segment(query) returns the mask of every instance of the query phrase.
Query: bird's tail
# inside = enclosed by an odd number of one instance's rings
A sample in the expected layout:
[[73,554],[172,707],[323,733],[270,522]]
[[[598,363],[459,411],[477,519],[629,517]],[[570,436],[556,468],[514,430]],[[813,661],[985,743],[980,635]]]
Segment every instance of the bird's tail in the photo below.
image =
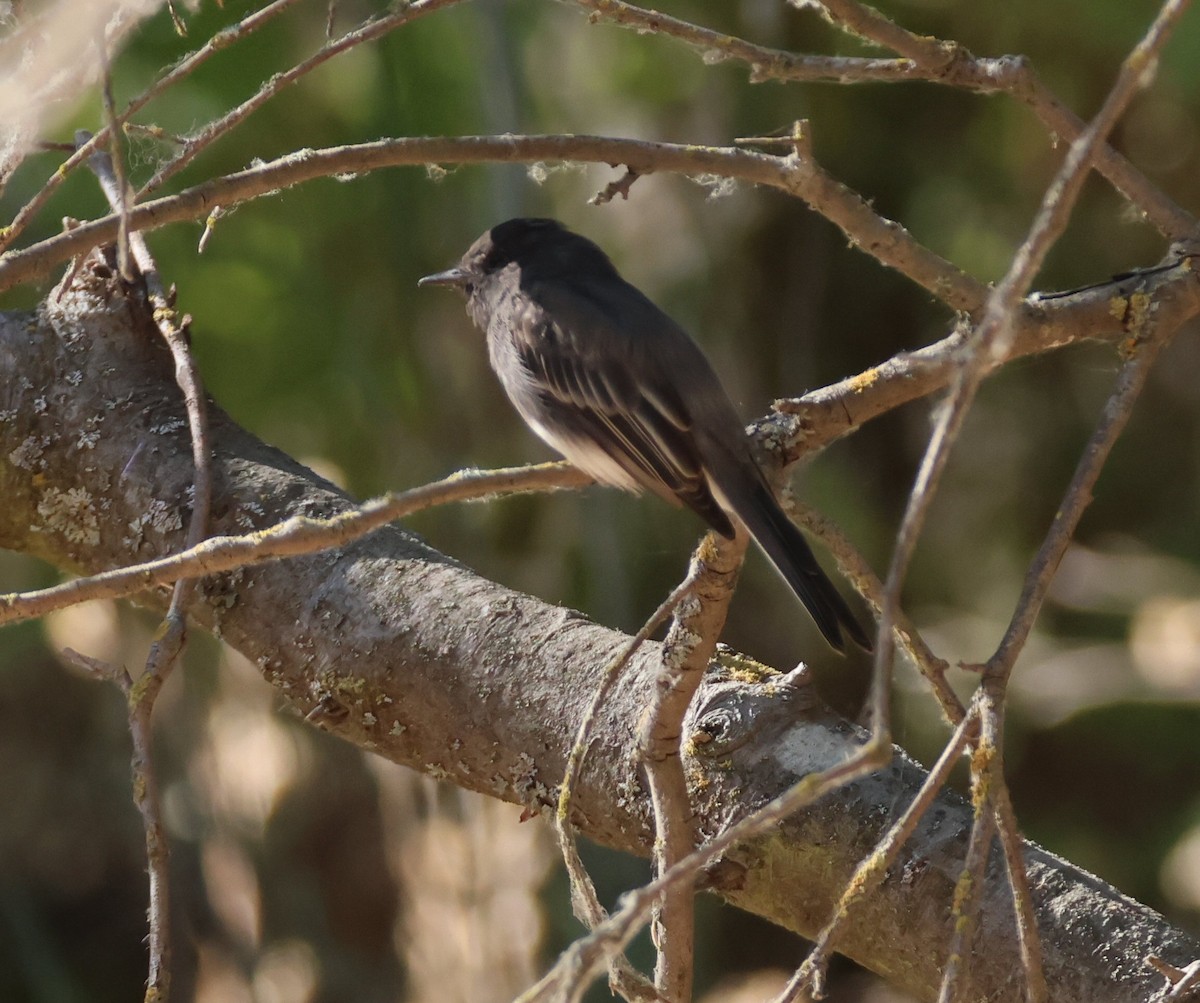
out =
[[868,652],[872,650],[871,639],[838,591],[819,566],[811,549],[799,529],[785,514],[765,483],[760,481],[747,499],[732,499],[737,514],[759,546],[808,610],[825,639],[838,651],[844,651],[843,632],[860,647]]

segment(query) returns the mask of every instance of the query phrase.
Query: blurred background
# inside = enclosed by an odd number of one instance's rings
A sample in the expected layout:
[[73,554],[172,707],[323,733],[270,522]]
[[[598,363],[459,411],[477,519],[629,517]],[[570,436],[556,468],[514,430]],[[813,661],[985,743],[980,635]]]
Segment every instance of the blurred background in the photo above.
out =
[[[464,466],[507,465],[549,457],[508,407],[459,299],[415,280],[452,264],[481,231],[513,215],[553,215],[602,244],[623,271],[703,343],[744,416],[946,335],[953,318],[924,292],[853,248],[831,224],[779,193],[663,175],[638,179],[627,201],[588,206],[616,170],[475,166],[433,171],[409,168],[314,183],[244,206],[222,220],[203,256],[195,252],[202,224],[172,226],[149,237],[166,281],[177,283],[209,392],[242,424],[363,497],[430,481]],[[181,997],[209,1002],[508,1000],[531,982],[578,931],[547,828],[511,808],[460,792],[354,750],[280,713],[274,692],[234,653],[198,635],[156,709],[159,760],[173,845]],[[172,190],[294,150],[406,135],[569,131],[721,145],[808,119],[820,163],[935,250],[986,282],[1002,276],[1063,150],[1017,102],[922,85],[750,85],[741,65],[710,65],[675,42],[594,23],[566,3],[477,1],[458,4],[339,57],[277,97],[180,175]],[[1014,800],[1027,834],[1198,933],[1200,924],[1200,349],[1191,330],[1167,349],[1110,463],[1016,675],[1006,748]],[[62,646],[133,667],[141,665],[155,622],[127,606],[89,604],[0,634],[0,1000],[122,1002],[137,996],[144,979],[145,879],[141,827],[130,799],[123,698],[60,663]],[[906,608],[936,651],[953,662],[986,658],[1005,627],[1024,575],[1119,366],[1111,346],[1083,346],[1010,365],[985,385],[947,474],[906,589]],[[410,521],[433,544],[493,578],[632,632],[683,574],[700,523],[656,501],[596,490],[441,509]],[[949,0],[888,0],[876,5],[913,31],[956,39],[981,56],[1024,52],[1067,105],[1089,116],[1159,6],[1146,0],[980,5]],[[929,426],[928,401],[894,412],[831,448],[796,478],[797,493],[837,520],[881,573]],[[1171,42],[1154,87],[1136,100],[1113,141],[1186,209],[1200,209],[1200,20],[1191,15]],[[326,5],[305,3],[220,55],[136,117],[176,135],[197,129],[323,44]],[[853,718],[865,693],[866,663],[832,656],[759,555],[751,555],[724,640],[779,668],[811,660],[828,700]],[[797,938],[706,899],[701,905],[697,990],[723,1000],[767,998],[805,949]],[[1037,287],[1066,289],[1160,260],[1164,243],[1095,177]],[[661,10],[774,48],[847,54],[868,52],[818,18],[776,0],[667,0]],[[118,108],[174,61],[256,6],[230,1],[185,12],[190,36],[180,39],[164,10],[143,25],[113,66]],[[946,737],[931,699],[905,668],[898,687],[898,740],[929,763]],[[27,233],[25,242],[56,232],[63,216],[98,217],[106,207],[90,174],[77,172]],[[593,848],[588,856],[606,902],[646,876],[645,864]],[[64,158],[30,155],[0,199],[6,222]],[[99,93],[91,89],[40,138],[58,141],[101,124]],[[58,572],[19,555],[0,553],[3,591],[52,583]],[[844,962],[830,985],[836,1000],[900,999]],[[136,135],[130,142],[130,173],[144,182],[169,149]],[[335,8],[339,32],[384,8],[350,0]],[[45,287],[10,292],[4,308],[31,308]]]

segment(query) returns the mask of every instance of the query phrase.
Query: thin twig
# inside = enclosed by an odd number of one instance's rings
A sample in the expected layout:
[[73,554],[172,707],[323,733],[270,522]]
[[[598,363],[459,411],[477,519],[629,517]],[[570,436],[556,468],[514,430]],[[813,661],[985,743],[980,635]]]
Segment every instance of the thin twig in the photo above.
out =
[[[148,860],[151,877],[149,919],[150,970],[147,985],[147,1001],[162,1001],[169,995],[171,950],[168,877],[168,846],[158,804],[155,775],[150,749],[153,708],[160,691],[186,644],[186,612],[199,579],[187,578],[176,580],[166,616],[148,654],[144,673],[130,696],[130,726],[134,741],[135,796],[145,824]],[[198,545],[207,535],[212,496],[211,453],[209,442],[207,411],[203,389],[186,333],[187,319],[177,322],[172,295],[165,290],[143,234],[127,234],[126,269],[136,265],[145,289],[151,314],[172,355],[189,422],[193,456],[192,510],[184,548]],[[97,151],[88,160],[110,202],[126,213],[128,196],[123,173],[112,156]],[[111,94],[105,105],[111,111]]]
[[830,919],[817,936],[812,950],[775,1003],[795,1003],[807,988],[817,999],[823,994],[826,971],[837,933],[848,920],[851,908],[875,889],[886,876],[921,819],[945,784],[978,725],[975,713],[963,717],[914,798],[870,854],[859,863]]
[[151,754],[152,736],[150,713],[163,680],[161,676],[147,672],[135,683],[125,669],[82,654],[66,647],[61,653],[65,659],[98,679],[111,682],[120,688],[125,698],[131,744],[131,777],[133,798],[143,823],[149,881],[148,906],[150,967],[144,999],[146,1003],[166,1003],[170,996],[169,881],[169,861],[160,794]]
[[1155,955],[1149,955],[1145,960],[1147,964],[1155,969],[1167,980],[1169,987],[1166,992],[1155,997],[1156,1003],[1171,1003],[1171,1001],[1193,1001],[1197,998],[1200,987],[1200,960],[1195,960],[1182,969],[1175,966]]
[[990,783],[993,820],[1001,838],[1010,886],[1013,892],[1018,935],[1030,1003],[1041,1003],[1048,998],[1034,910],[1022,854],[1020,835],[1004,779],[1001,741],[1005,690],[1018,655],[1024,647],[1058,567],[1092,495],[1092,491],[1112,449],[1125,426],[1157,356],[1170,338],[1158,335],[1154,321],[1142,310],[1130,310],[1136,296],[1125,302],[1125,314],[1133,328],[1129,351],[1131,355],[1119,374],[1116,388],[1106,403],[1100,422],[1089,440],[1045,539],[1031,564],[1010,624],[996,651],[985,666],[982,687],[984,693],[982,742],[995,747]]
[[564,0],[571,5],[584,8],[592,22],[608,22],[643,33],[662,35],[682,42],[692,48],[708,63],[735,59],[749,65],[751,83],[772,80],[811,82],[861,83],[935,79],[935,75],[911,59],[884,59],[800,54],[763,46],[653,10],[616,0]]
[[[881,730],[880,720],[886,724],[893,653],[892,633],[899,607],[899,595],[913,552],[951,450],[987,369],[1011,349],[1014,313],[1049,250],[1063,229],[1081,190],[1094,151],[1102,143],[1137,89],[1147,82],[1145,70],[1187,5],[1187,0],[1168,0],[1146,36],[1126,59],[1099,113],[1072,146],[1046,194],[1028,235],[1017,252],[1008,273],[989,298],[984,315],[970,342],[970,351],[943,406],[924,454],[894,546],[881,609],[880,643],[877,648],[872,696],[873,727]],[[838,8],[859,6],[851,0],[838,0]]]
[[202,151],[238,125],[278,93],[330,59],[358,45],[374,40],[420,17],[454,4],[460,0],[413,0],[392,13],[375,18],[335,40],[326,43],[318,52],[287,70],[273,75],[254,95],[188,138],[180,151],[162,166],[138,192],[139,199],[156,190],[167,180],[183,169]]
[[589,200],[589,204],[595,206],[603,205],[608,203],[618,196],[628,201],[629,192],[633,184],[639,176],[637,172],[630,168],[619,178],[610,182],[599,192]]
[[1049,990],[1046,982],[1044,960],[1035,907],[1024,856],[1024,846],[1002,768],[1002,763],[998,763],[993,779],[992,796],[994,823],[998,833],[1004,857],[1008,882],[1012,891],[1019,949],[1026,978],[1027,1003],[1046,1003],[1049,998]]
[[[694,554],[687,579],[691,584],[687,597],[678,604],[664,642],[654,695],[638,730],[638,751],[646,770],[655,827],[654,860],[656,874],[663,874],[697,847],[698,837],[683,764],[681,745],[684,718],[714,652],[729,609],[749,537],[743,532],[730,542],[709,531]],[[687,1003],[691,999],[694,962],[694,886],[683,880],[663,897],[655,923],[657,954],[654,986],[663,997],[676,1003]]]
[[278,524],[248,535],[211,537],[179,553],[140,564],[120,568],[35,591],[0,595],[0,625],[41,616],[84,601],[121,598],[184,578],[201,577],[348,544],[396,520],[436,505],[542,491],[575,488],[593,483],[587,475],[564,462],[486,471],[462,471],[439,481],[396,494],[385,495],[328,518],[294,516]]
[[[1105,138],[1137,88],[1144,84],[1148,62],[1165,41],[1170,29],[1186,5],[1186,0],[1168,0],[1145,38],[1127,58],[1100,112],[1070,149],[1053,183],[1048,189],[1025,242],[1020,246],[1009,272],[993,292],[956,381],[940,412],[924,455],[894,545],[882,603],[871,700],[873,733],[879,743],[886,739],[894,643],[892,634],[899,608],[899,595],[915,546],[955,440],[989,364],[1007,356],[1012,340],[1013,315],[1050,247],[1062,231],[1077,198],[1094,151]],[[961,901],[963,922],[957,927],[943,986],[943,999],[950,1000],[957,991],[959,963],[967,927],[974,921],[970,883],[989,842],[994,814],[977,810],[972,835],[971,867],[965,868],[956,905]],[[853,0],[838,0],[836,8],[859,9]],[[903,44],[890,39],[888,45]]]
[[980,812],[988,812],[988,826],[999,834],[1005,862],[1007,881],[1012,894],[1019,949],[1025,978],[1027,1003],[1047,1003],[1048,991],[1044,971],[1043,954],[1037,925],[1036,912],[1024,859],[1023,844],[1004,774],[1004,747],[1005,689],[1002,680],[989,677],[979,688],[973,707],[979,718],[979,735],[972,761],[972,786],[976,793],[973,826],[980,827]]
[[925,35],[917,35],[898,25],[874,8],[853,0],[818,0],[817,5],[809,5],[806,0],[791,0],[792,6],[800,6],[802,1],[807,6],[815,6],[826,13],[830,21],[845,31],[861,39],[875,43],[889,49],[927,69],[945,68],[963,55],[970,55],[956,42],[950,42]]
[[[133,283],[134,277],[129,246],[130,234],[128,219],[130,200],[120,134],[116,126],[116,115],[112,89],[111,70],[106,42],[102,32],[97,41],[102,78],[102,95],[105,121],[109,136],[109,147],[108,168],[113,173],[112,181],[105,189],[110,198],[110,206],[118,214],[117,256],[118,272],[127,283]],[[80,146],[92,138],[87,132],[81,132],[75,137]]]
[[[624,165],[642,175],[658,172],[677,172],[691,177],[709,174],[767,186],[802,199],[843,228],[850,241],[923,287],[953,310],[970,313],[980,309],[986,301],[986,286],[922,245],[897,224],[878,215],[863,198],[840,183],[811,160],[738,149],[576,135],[401,138],[345,147],[300,151],[132,208],[129,223],[133,230],[150,230],[169,223],[204,218],[215,203],[227,208],[314,179],[395,166],[455,163],[568,161]],[[20,250],[7,252],[0,260],[0,291],[22,282],[38,280],[57,264],[115,239],[116,218],[104,217]]]
[[[633,656],[692,590],[698,570],[693,562],[687,576],[665,599],[641,628],[603,669],[598,686],[581,719],[565,765],[556,811],[556,832],[569,876],[573,908],[576,916],[593,931],[608,919],[607,913],[599,902],[594,886],[579,857],[573,828],[570,821],[572,797],[590,744],[592,727],[608,695]],[[657,998],[657,989],[633,969],[618,951],[609,959],[610,985],[628,999],[644,997],[648,991],[651,998]]]
[[956,884],[951,915],[951,935],[938,1003],[959,1003],[965,988],[966,976],[990,851],[993,839],[993,817],[987,798],[976,798],[975,815],[965,859]]
[[101,129],[84,145],[74,147],[72,155],[49,177],[41,189],[24,204],[8,226],[0,229],[0,252],[10,246],[72,170],[83,162],[103,144],[109,141],[113,129],[122,128],[131,116],[170,87],[186,77],[215,53],[252,33],[299,0],[276,0],[261,9],[250,14],[239,22],[214,34],[204,45],[189,55],[128,104],[123,111]]
[[[882,600],[883,584],[862,555],[832,520],[810,507],[789,498],[784,501],[788,512],[805,528],[818,537],[835,558],[842,574],[853,583],[858,592],[878,611]],[[966,709],[944,676],[950,664],[934,654],[902,608],[896,613],[895,640],[902,646],[929,684],[948,722],[956,727],[963,719]]]
[[[979,60],[957,42],[914,34],[858,0],[821,0],[821,5],[835,23],[848,32],[897,52],[943,82],[970,86],[984,93],[1002,89],[1028,105],[1056,137],[1075,143],[1084,132],[1083,122],[1054,96],[1024,59]],[[1159,229],[1169,240],[1178,240],[1195,233],[1198,221],[1174,202],[1120,154],[1103,142],[1097,144],[1091,158],[1095,167]]]
[[[1200,312],[1200,287],[1191,257],[1176,257],[1165,264],[1125,275],[1106,282],[1060,294],[1032,295],[1023,302],[1015,319],[1014,335],[1005,358],[993,357],[986,365],[988,376],[1012,360],[1089,340],[1120,344],[1129,339],[1132,321],[1150,315],[1162,331],[1171,333]],[[858,374],[794,398],[775,401],[772,414],[755,422],[756,435],[779,444],[786,465],[802,460],[876,418],[891,413],[900,406],[949,388],[954,382],[969,335],[966,325],[958,325],[946,338],[911,352],[902,352]]]
[[[1086,445],[1048,531],[1026,574],[1021,593],[1004,636],[988,663],[986,673],[1007,679],[1037,619],[1053,579],[1083,514],[1093,497],[1092,491],[1115,444],[1130,418],[1135,403],[1159,354],[1173,332],[1156,332],[1157,325],[1151,316],[1137,309],[1137,325],[1129,349],[1131,356],[1120,371],[1114,391],[1106,403],[1099,422]],[[1126,311],[1139,300],[1135,297],[1125,301]]]
[[[1199,224],[1195,216],[1180,206],[1123,155],[1106,143],[1097,147],[1093,166],[1165,237],[1172,242],[1195,236]],[[1026,61],[1014,61],[1013,82],[1008,89],[1032,110],[1054,136],[1073,142],[1084,130],[1084,122],[1054,95]]]
[[891,748],[881,751],[876,742],[870,741],[848,759],[824,771],[809,774],[778,797],[721,833],[647,884],[624,895],[620,908],[588,935],[578,940],[562,953],[550,971],[518,999],[520,1003],[540,1003],[554,999],[577,999],[615,953],[620,951],[647,921],[660,897],[678,883],[693,881],[696,874],[722,856],[733,845],[751,840],[772,830],[784,819],[829,793],[879,769],[890,760]]
[[178,12],[175,6],[174,0],[167,0],[167,7],[177,34],[182,37],[186,37],[187,33],[186,23]]

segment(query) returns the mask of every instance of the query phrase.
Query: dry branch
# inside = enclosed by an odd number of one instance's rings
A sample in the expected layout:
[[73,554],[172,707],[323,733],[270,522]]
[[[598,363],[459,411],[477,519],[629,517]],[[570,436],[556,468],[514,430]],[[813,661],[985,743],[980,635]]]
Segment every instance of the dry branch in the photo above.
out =
[[[254,660],[298,714],[325,707],[316,719],[330,731],[402,764],[538,809],[552,802],[582,710],[578,694],[590,692],[596,673],[626,645],[627,637],[488,582],[393,527],[341,548],[206,578],[190,609],[191,617]],[[192,461],[169,355],[152,332],[152,321],[134,308],[90,265],[60,301],[47,301],[38,316],[0,316],[0,366],[28,374],[31,387],[10,383],[0,404],[0,490],[9,503],[0,519],[0,545],[39,554],[66,568],[96,570],[175,550],[182,544]],[[743,683],[750,670],[744,662],[735,673],[709,673],[685,726],[686,763],[701,832],[708,839],[811,772],[835,766],[862,737],[820,708],[810,687],[794,682],[781,694],[777,676],[762,669],[760,685]],[[924,776],[915,763],[903,759],[727,854],[721,895],[810,936],[824,922],[855,867],[887,827],[887,811],[907,803]],[[1040,850],[1025,850],[1045,944],[1047,978],[1054,1000],[1142,1000],[1158,975],[1138,967],[1151,952],[1184,966],[1200,947],[1153,915]],[[946,942],[946,912],[962,857],[968,813],[960,798],[945,793],[878,891],[839,940],[840,948],[923,998],[932,994],[940,973],[927,945]],[[652,642],[638,652],[597,718],[598,735],[575,792],[573,819],[588,836],[620,850],[650,852],[649,806],[639,780],[635,726],[660,655]],[[344,495],[242,431],[213,409],[215,533],[249,532],[295,517],[332,516],[355,509]],[[1003,999],[1016,999],[1020,962],[1000,859],[992,863],[979,936],[988,944],[968,979]]]
[[[624,166],[640,176],[667,171],[693,176],[715,175],[774,188],[802,199],[842,228],[851,242],[912,279],[957,311],[971,312],[981,307],[987,294],[984,285],[915,241],[898,223],[879,216],[862,197],[845,187],[811,160],[794,156],[778,157],[746,150],[587,136],[548,135],[405,138],[320,150],[304,150],[134,207],[129,214],[129,227],[147,231],[170,223],[204,219],[216,204],[226,208],[310,180],[390,167],[450,163],[515,162],[581,162]],[[45,277],[53,267],[116,238],[118,219],[109,216],[0,257],[0,290]]]

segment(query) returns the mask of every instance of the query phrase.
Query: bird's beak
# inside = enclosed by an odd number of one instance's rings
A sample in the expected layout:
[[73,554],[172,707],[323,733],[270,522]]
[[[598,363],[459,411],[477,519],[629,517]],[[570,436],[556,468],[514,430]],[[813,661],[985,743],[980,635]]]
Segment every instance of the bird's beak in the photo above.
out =
[[456,267],[448,270],[423,277],[419,279],[418,286],[448,286],[461,287],[466,284],[468,277],[466,272],[461,268]]

